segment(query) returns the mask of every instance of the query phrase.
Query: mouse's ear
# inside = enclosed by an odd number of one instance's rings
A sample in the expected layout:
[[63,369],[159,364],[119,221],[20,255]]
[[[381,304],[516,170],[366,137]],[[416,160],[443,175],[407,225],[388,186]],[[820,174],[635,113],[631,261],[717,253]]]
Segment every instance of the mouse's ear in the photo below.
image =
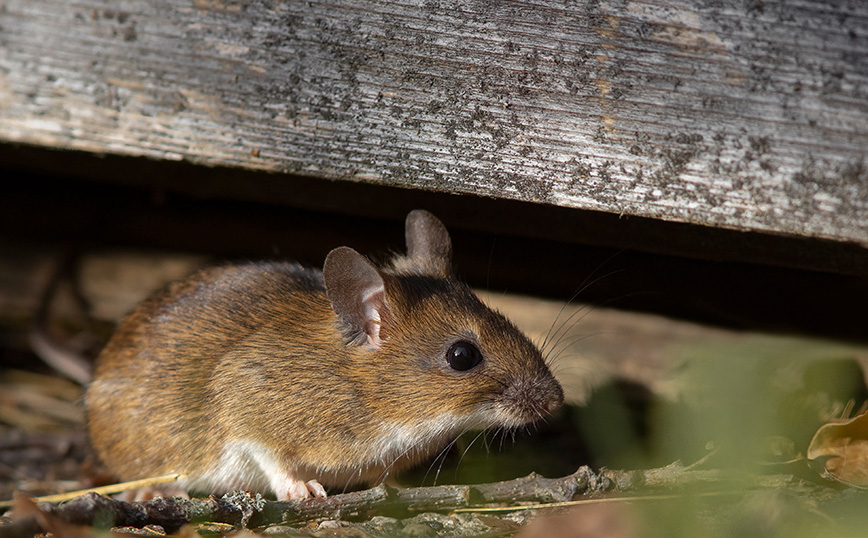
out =
[[324,263],[323,274],[326,292],[333,310],[344,325],[352,343],[360,345],[365,343],[374,348],[379,348],[382,343],[380,336],[380,324],[385,314],[385,289],[383,279],[375,265],[365,257],[349,247],[339,247],[329,253]]
[[452,274],[452,248],[450,236],[442,222],[426,210],[413,210],[407,215],[405,233],[409,259],[413,264],[421,268],[425,273],[445,278]]

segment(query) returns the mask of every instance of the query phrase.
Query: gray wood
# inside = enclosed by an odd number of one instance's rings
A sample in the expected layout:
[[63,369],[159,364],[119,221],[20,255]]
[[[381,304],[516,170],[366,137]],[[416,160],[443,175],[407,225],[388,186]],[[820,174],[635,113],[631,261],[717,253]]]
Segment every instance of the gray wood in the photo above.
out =
[[0,5],[0,141],[374,183],[484,195],[723,227],[868,243],[868,2],[852,1],[704,0],[577,2],[341,0],[337,2],[245,0],[4,0]]

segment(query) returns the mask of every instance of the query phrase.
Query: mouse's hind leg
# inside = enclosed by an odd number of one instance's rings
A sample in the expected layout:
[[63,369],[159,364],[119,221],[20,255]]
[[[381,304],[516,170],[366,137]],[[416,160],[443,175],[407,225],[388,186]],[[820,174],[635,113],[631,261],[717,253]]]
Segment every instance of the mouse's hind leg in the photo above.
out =
[[305,499],[312,497],[318,497],[325,498],[327,494],[324,487],[315,479],[306,480],[300,477],[297,469],[286,467],[285,460],[281,461],[276,458],[273,452],[255,444],[246,444],[244,448],[246,455],[252,459],[268,480],[270,488],[279,500]]

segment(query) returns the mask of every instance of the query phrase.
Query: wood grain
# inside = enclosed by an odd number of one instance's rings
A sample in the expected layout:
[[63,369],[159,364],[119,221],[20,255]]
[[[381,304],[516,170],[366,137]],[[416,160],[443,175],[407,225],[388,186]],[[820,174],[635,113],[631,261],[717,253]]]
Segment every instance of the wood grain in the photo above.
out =
[[728,228],[868,243],[868,5],[860,0],[826,2],[769,0],[516,1],[358,0],[287,2],[266,0],[4,0],[0,5],[0,142],[123,155],[514,199]]

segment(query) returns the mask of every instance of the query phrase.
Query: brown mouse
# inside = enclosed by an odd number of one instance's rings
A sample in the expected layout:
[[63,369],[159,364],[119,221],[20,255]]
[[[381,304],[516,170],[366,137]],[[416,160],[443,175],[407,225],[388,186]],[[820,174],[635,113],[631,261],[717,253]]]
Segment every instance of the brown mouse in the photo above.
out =
[[560,407],[564,395],[537,348],[508,319],[486,307],[465,284],[456,281],[452,269],[450,236],[441,222],[427,211],[415,210],[406,217],[407,254],[380,268],[349,247],[339,247],[328,254],[322,272],[291,263],[265,262],[205,268],[146,300],[124,319],[97,360],[93,380],[87,392],[88,425],[93,445],[106,465],[123,480],[184,472],[183,489],[213,493],[242,489],[273,493],[280,499],[326,496],[324,486],[342,488],[355,483],[372,483],[437,453],[458,435],[472,429],[521,427]]

